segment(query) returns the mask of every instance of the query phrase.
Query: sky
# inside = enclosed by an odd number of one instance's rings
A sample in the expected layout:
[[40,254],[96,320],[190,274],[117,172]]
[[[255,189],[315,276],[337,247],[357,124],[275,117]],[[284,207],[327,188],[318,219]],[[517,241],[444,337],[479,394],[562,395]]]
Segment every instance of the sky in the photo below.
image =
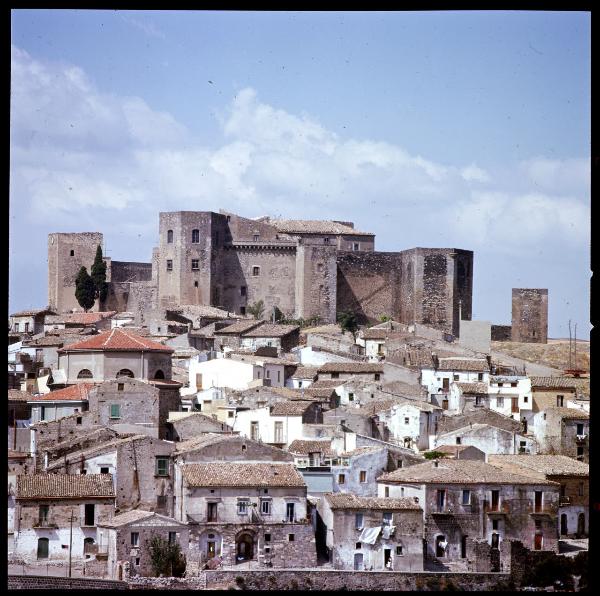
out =
[[549,288],[549,337],[568,337],[568,320],[578,323],[577,337],[589,337],[591,22],[590,12],[514,11],[320,12],[21,10],[11,12],[11,103],[9,312],[47,305],[47,234],[54,232],[103,232],[106,256],[116,260],[149,262],[158,238],[159,211],[226,209],[243,216],[355,221],[356,229],[376,233],[376,250],[397,251],[415,247],[450,247],[474,250],[473,319],[511,324],[511,288]]

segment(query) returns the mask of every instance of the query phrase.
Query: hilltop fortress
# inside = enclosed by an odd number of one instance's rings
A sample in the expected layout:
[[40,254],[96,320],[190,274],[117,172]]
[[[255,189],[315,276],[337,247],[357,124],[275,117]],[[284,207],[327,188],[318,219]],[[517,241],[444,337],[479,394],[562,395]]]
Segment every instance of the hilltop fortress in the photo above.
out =
[[[414,248],[397,252],[375,252],[375,234],[355,230],[353,222],[337,221],[284,220],[266,217],[250,219],[220,210],[222,212],[192,211],[163,212],[159,214],[159,238],[150,263],[121,262],[106,258],[109,295],[101,310],[133,311],[143,321],[144,311],[175,305],[210,305],[243,315],[249,305],[263,299],[265,317],[277,306],[287,317],[306,319],[319,316],[322,322],[334,322],[338,311],[353,310],[362,323],[378,320],[384,314],[406,324],[421,323],[457,335],[459,330],[459,302],[463,321],[472,319],[473,251],[452,248]],[[103,234],[96,233],[51,233],[48,240],[48,298],[50,308],[62,313],[79,307],[75,298],[75,279],[81,265],[91,268],[97,247],[103,243]]]

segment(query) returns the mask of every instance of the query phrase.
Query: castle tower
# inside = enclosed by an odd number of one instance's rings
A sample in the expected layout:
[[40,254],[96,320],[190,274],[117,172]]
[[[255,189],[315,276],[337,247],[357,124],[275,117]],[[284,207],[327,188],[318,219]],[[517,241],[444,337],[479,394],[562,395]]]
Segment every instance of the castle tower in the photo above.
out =
[[85,233],[51,233],[48,237],[48,301],[49,307],[59,313],[68,312],[73,309],[82,310],[75,297],[75,280],[81,267],[85,265],[89,274],[95,258],[97,247],[103,245],[103,234],[98,232],[87,232]]
[[512,288],[512,325],[511,338],[513,342],[534,343],[547,343],[548,327],[548,289],[522,289]]

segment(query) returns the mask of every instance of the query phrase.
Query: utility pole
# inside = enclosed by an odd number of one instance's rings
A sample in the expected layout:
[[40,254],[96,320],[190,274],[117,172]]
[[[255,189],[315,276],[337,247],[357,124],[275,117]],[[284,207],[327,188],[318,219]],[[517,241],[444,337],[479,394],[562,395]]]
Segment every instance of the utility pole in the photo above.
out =
[[571,320],[569,320],[569,325],[568,323],[569,329],[569,364],[568,368],[570,369],[572,368],[571,353],[572,348],[571,333]]
[[574,365],[576,369],[577,367],[577,339],[576,335],[577,323],[575,323],[574,332]]
[[74,516],[73,515],[73,510],[71,507],[70,520],[70,528],[69,551],[69,558],[68,577],[71,578],[72,574],[72,532]]

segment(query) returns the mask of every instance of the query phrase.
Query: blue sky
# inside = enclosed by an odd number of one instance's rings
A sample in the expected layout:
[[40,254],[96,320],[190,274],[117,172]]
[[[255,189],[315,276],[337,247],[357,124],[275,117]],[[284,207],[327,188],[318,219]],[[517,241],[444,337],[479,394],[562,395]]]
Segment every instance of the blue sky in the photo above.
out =
[[509,324],[511,287],[549,287],[549,334],[566,337],[568,318],[578,322],[578,334],[584,335],[589,317],[590,14],[578,12],[480,12],[316,13],[18,10],[12,12],[10,311],[47,304],[46,234],[57,231],[102,231],[112,259],[149,261],[156,242],[159,210],[226,208],[250,217],[266,214],[294,218],[335,218],[355,221],[357,228],[376,233],[378,250],[400,250],[416,246],[450,246],[475,250],[473,317]]

